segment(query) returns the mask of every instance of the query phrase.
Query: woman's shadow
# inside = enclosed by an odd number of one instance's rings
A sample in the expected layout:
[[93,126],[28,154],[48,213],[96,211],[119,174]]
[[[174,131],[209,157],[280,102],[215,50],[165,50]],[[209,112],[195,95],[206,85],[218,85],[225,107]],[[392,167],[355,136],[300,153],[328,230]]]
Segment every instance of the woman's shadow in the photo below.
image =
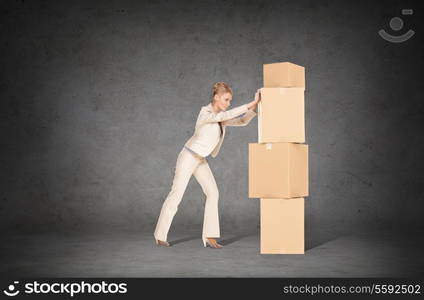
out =
[[[336,233],[332,233],[316,231],[306,230],[305,233],[305,251],[318,247],[330,241],[337,239],[340,235]],[[260,240],[260,232],[253,232],[236,233],[233,237],[223,239],[219,239],[218,242],[224,246],[229,245],[242,239],[243,238],[251,236],[257,236]],[[172,241],[170,241],[170,245],[174,245],[182,243],[189,241],[198,239],[200,237],[197,235],[193,235],[188,237],[183,238]]]
[[168,243],[172,246],[180,243],[186,242],[192,240],[198,239],[199,238],[197,234],[195,237],[194,235],[189,237],[179,239],[172,241],[171,241]]
[[[259,233],[257,232],[249,232],[245,233],[238,233],[233,236],[232,238],[221,239],[217,241],[224,246],[227,245],[231,244],[245,237],[250,236],[256,235]],[[190,236],[172,241],[168,242],[171,244],[169,245],[174,245],[193,240],[197,239],[200,237],[197,235]]]

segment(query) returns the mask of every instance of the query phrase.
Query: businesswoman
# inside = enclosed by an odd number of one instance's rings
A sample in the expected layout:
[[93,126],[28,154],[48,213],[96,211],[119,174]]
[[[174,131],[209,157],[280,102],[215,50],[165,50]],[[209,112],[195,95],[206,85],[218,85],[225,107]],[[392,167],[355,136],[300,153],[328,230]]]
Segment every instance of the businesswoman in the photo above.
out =
[[157,245],[168,247],[171,245],[167,242],[167,235],[173,218],[176,213],[190,178],[193,174],[199,183],[206,197],[203,226],[202,238],[204,247],[219,248],[223,247],[214,239],[220,237],[220,232],[218,210],[218,204],[219,194],[216,182],[213,175],[206,158],[209,155],[216,158],[224,138],[226,126],[246,126],[257,113],[256,110],[257,105],[260,100],[260,90],[257,90],[254,100],[246,104],[241,105],[229,110],[227,110],[232,100],[232,90],[225,82],[217,82],[212,89],[212,98],[209,104],[201,108],[197,119],[193,136],[187,141],[178,156],[175,168],[175,173],[171,190],[163,203],[154,233],[154,237]]

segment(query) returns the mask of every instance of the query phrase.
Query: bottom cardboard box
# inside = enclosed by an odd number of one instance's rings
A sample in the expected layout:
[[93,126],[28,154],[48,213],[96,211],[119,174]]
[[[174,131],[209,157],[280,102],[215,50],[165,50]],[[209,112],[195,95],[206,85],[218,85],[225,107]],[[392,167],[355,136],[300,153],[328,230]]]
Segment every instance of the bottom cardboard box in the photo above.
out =
[[260,198],[260,250],[261,254],[304,254],[304,198]]

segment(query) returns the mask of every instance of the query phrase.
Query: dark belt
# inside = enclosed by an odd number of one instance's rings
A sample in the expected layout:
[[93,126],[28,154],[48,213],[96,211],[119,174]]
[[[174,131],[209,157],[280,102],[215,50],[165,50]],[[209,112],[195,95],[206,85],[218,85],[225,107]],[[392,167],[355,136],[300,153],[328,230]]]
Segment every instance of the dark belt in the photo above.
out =
[[204,157],[203,157],[198,154],[189,148],[185,146],[183,147],[190,152],[199,159],[203,160],[206,158]]

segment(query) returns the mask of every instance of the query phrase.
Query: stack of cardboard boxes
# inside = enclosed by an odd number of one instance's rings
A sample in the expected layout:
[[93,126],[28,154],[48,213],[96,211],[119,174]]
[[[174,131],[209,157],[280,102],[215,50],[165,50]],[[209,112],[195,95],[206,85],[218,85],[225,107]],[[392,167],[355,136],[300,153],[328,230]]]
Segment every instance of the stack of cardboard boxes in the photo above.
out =
[[305,142],[305,117],[304,103],[305,81],[305,68],[288,62],[279,63],[265,64],[263,68],[264,76],[264,85],[261,91],[261,101],[258,107],[258,143],[249,143],[249,198],[260,198],[260,253],[265,254],[304,254],[304,197],[308,196],[308,146]]

